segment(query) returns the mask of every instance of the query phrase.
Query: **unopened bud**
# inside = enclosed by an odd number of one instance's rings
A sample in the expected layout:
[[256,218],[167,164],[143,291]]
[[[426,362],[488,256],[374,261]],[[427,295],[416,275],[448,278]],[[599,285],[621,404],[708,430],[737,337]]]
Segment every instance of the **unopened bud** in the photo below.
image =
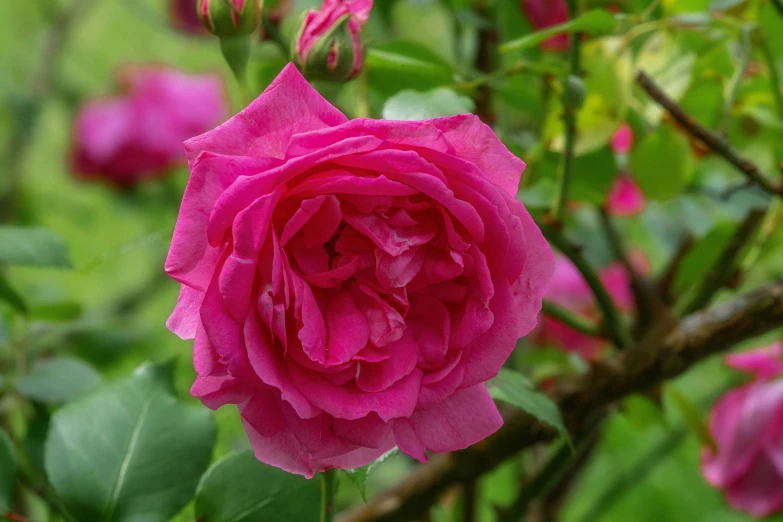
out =
[[198,15],[205,27],[213,34],[221,38],[230,38],[247,35],[256,31],[260,23],[263,0],[198,0]]

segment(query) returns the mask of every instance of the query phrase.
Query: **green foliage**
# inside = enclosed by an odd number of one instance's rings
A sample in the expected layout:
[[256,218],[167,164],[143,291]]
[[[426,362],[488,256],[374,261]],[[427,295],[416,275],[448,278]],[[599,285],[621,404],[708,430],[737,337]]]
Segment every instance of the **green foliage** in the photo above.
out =
[[410,90],[402,91],[389,98],[383,108],[383,118],[389,120],[420,120],[466,113],[471,112],[474,106],[473,101],[468,97],[458,95],[449,89],[440,88],[422,93]]
[[669,126],[661,126],[656,133],[647,135],[634,149],[631,154],[631,165],[634,178],[646,196],[655,199],[669,199],[680,193],[690,182],[693,172],[693,166],[690,146],[688,140]]
[[439,56],[420,44],[404,41],[397,41],[386,44],[372,47],[367,53],[365,65],[368,83],[371,89],[375,90],[385,97],[389,97],[400,91],[407,89],[426,90],[441,86],[451,85],[454,81],[454,73],[451,66]]
[[206,409],[182,405],[170,392],[171,384],[160,376],[166,373],[155,367],[144,366],[129,377],[101,387],[84,397],[69,403],[54,415],[46,445],[45,458],[47,476],[70,513],[82,520],[131,521],[143,516],[145,520],[163,522],[178,512],[192,497],[201,475],[209,464],[215,439],[214,422]]
[[320,496],[318,479],[309,480],[260,463],[249,449],[228,455],[214,464],[205,474],[196,492],[195,509],[197,520],[205,522],[287,522],[291,521],[314,522],[318,521],[318,508]]
[[37,228],[26,228],[7,226],[0,226],[0,263],[15,265],[21,265],[47,267],[68,268],[72,267],[64,240],[56,234],[48,230]]
[[16,382],[16,390],[22,395],[36,401],[51,404],[59,404],[73,399],[97,385],[101,380],[100,375],[91,367],[78,358],[61,358],[45,359],[37,362],[30,373],[19,378]]
[[17,463],[13,444],[5,431],[0,430],[0,513],[2,513],[10,507],[17,485]]
[[547,396],[534,390],[532,383],[521,374],[507,369],[501,369],[500,373],[486,385],[493,398],[510,404],[530,414],[539,420],[548,424],[559,431],[563,435],[568,437],[568,433],[563,421],[561,413],[557,405]]

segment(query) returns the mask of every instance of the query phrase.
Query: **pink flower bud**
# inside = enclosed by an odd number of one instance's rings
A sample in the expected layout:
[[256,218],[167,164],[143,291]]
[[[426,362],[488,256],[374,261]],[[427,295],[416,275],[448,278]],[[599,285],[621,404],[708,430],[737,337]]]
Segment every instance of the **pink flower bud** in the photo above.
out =
[[616,179],[606,199],[606,210],[610,215],[621,216],[632,216],[640,213],[644,210],[646,203],[646,199],[640,188],[628,174],[622,173]]
[[[552,26],[564,23],[568,21],[568,11],[566,0],[520,0],[521,8],[531,24],[534,30],[544,29]],[[541,48],[550,51],[563,51],[567,49],[569,45],[569,34],[561,34],[552,37],[541,43]]]
[[311,10],[307,14],[295,42],[295,60],[300,69],[311,79],[328,79],[344,81],[354,77],[360,72],[363,64],[363,52],[359,37],[361,30],[369,15],[372,5],[372,0],[324,0],[321,10]]
[[197,35],[206,35],[208,34],[200,19],[198,12],[198,0],[170,0],[171,24],[178,30],[187,33]]
[[258,28],[261,17],[261,1],[257,0],[199,0],[198,7],[198,14],[205,27],[213,34],[221,38],[227,38],[247,35],[254,32]]

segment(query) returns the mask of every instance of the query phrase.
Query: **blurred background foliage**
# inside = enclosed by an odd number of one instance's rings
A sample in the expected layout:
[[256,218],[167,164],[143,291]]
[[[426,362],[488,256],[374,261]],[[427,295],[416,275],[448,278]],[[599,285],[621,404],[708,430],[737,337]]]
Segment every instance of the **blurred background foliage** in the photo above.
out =
[[[183,164],[166,177],[119,192],[105,184],[75,180],[69,169],[74,112],[84,100],[113,94],[117,70],[128,63],[161,63],[192,73],[215,72],[223,76],[234,110],[239,109],[239,95],[214,39],[177,32],[170,23],[170,6],[164,0],[93,0],[74,21],[58,61],[52,88],[42,99],[35,93],[55,13],[71,0],[0,0],[0,186],[13,186],[14,225],[42,227],[58,234],[66,242],[73,269],[8,266],[5,275],[30,309],[26,318],[0,303],[0,387],[0,413],[14,435],[35,445],[51,414],[72,391],[48,391],[46,367],[27,388],[13,377],[14,368],[28,368],[54,357],[76,362],[72,394],[127,375],[146,360],[175,365],[175,394],[185,402],[194,376],[189,345],[167,331],[164,323],[176,299],[179,285],[163,276],[161,270],[187,174]],[[588,0],[583,6],[620,12],[612,29],[583,43],[584,101],[579,118],[568,234],[585,246],[585,255],[598,267],[612,260],[592,205],[601,204],[619,171],[630,171],[649,200],[643,213],[617,221],[630,247],[645,253],[652,273],[659,273],[686,236],[694,242],[674,283],[677,294],[686,294],[729,239],[738,221],[752,208],[767,208],[770,198],[757,187],[725,192],[744,181],[728,165],[693,142],[634,84],[635,71],[643,69],[704,126],[717,130],[766,172],[776,172],[783,157],[781,108],[770,84],[769,66],[783,67],[783,18],[770,1],[706,0]],[[378,0],[363,35],[368,44],[364,75],[345,85],[318,83],[316,87],[350,116],[401,118],[487,110],[502,141],[528,164],[519,195],[533,213],[543,215],[553,199],[563,142],[560,74],[568,65],[563,53],[544,52],[536,45],[493,55],[493,70],[518,67],[521,72],[485,79],[476,62],[483,33],[491,32],[494,45],[518,39],[532,31],[516,0]],[[611,417],[589,463],[566,498],[559,519],[568,522],[739,522],[750,518],[729,509],[720,493],[706,485],[698,470],[700,442],[665,391],[662,408],[641,395],[627,398]],[[526,464],[542,461],[548,449],[539,447],[485,476],[480,483],[480,522],[497,521],[497,509],[515,501]],[[283,50],[296,31],[301,13],[319,2],[299,0],[278,27],[280,37],[254,44],[251,65],[252,92],[259,94],[289,60]],[[669,384],[704,412],[718,393],[739,379],[715,358]],[[531,349],[523,339],[512,363],[540,382],[554,376],[581,371],[585,363],[552,347]],[[751,287],[782,274],[783,232],[775,226],[765,249],[739,287]],[[213,461],[248,445],[235,411],[227,408],[214,413],[218,426]],[[368,497],[401,479],[414,464],[396,455],[375,467],[368,481]],[[619,157],[611,152],[609,139],[623,122],[629,122],[636,139],[631,155]],[[58,520],[29,488],[22,495],[31,521]],[[455,495],[433,509],[431,521],[460,520],[461,501]],[[342,507],[362,500],[344,476],[339,499]],[[192,504],[173,519],[193,521]],[[481,108],[483,88],[492,93],[491,107]],[[750,342],[753,347],[775,337]]]

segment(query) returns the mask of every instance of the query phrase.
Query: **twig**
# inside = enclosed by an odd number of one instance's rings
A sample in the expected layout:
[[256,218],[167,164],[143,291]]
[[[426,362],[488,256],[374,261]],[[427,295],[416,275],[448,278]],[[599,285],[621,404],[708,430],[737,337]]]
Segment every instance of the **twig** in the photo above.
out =
[[476,522],[478,493],[477,481],[474,479],[470,479],[463,484],[463,516],[462,518],[463,522]]
[[[565,140],[564,145],[562,166],[557,181],[555,199],[553,203],[552,214],[556,223],[562,223],[568,200],[571,172],[577,135],[577,113],[579,109],[571,83],[573,79],[578,79],[580,75],[580,33],[575,33],[570,36],[570,71],[565,83],[563,94],[563,111]],[[567,0],[570,16],[575,20],[578,16],[578,2],[574,0]]]
[[704,276],[696,294],[683,310],[686,315],[694,312],[706,306],[718,292],[722,288],[729,282],[737,264],[738,259],[744,248],[753,238],[765,215],[765,210],[753,209],[748,214],[724,248],[715,263]]
[[614,257],[623,267],[629,276],[631,288],[634,298],[637,318],[636,329],[640,332],[646,331],[653,319],[655,302],[657,298],[644,280],[630,263],[623,241],[614,226],[605,208],[599,208],[599,215],[600,220]]
[[[580,430],[596,411],[627,395],[645,390],[665,380],[678,376],[699,361],[743,341],[780,327],[783,323],[783,280],[778,280],[751,292],[685,318],[670,333],[653,339],[651,343],[642,343],[607,360],[596,364],[588,373],[561,382],[551,394],[563,413],[566,424],[572,432]],[[435,503],[442,493],[454,485],[487,472],[532,444],[555,439],[558,435],[551,427],[522,412],[514,412],[498,432],[471,448],[436,458],[409,476],[404,482],[340,518],[341,522],[385,522],[413,520]]]
[[699,124],[676,103],[672,100],[654,83],[652,79],[643,72],[639,72],[636,81],[657,103],[667,110],[672,117],[690,134],[698,139],[713,151],[728,161],[745,176],[771,194],[776,195],[783,195],[783,188],[772,183],[765,176],[756,165],[733,149],[727,142],[717,135]]
[[554,226],[539,223],[539,226],[547,240],[572,262],[582,275],[595,297],[597,304],[603,315],[603,325],[607,335],[617,347],[622,348],[629,344],[629,336],[610,295],[604,287],[598,275],[592,268],[579,250],[568,242]]
[[593,337],[603,337],[599,327],[588,319],[550,300],[544,300],[542,304],[542,313],[547,316],[557,320],[575,330]]

